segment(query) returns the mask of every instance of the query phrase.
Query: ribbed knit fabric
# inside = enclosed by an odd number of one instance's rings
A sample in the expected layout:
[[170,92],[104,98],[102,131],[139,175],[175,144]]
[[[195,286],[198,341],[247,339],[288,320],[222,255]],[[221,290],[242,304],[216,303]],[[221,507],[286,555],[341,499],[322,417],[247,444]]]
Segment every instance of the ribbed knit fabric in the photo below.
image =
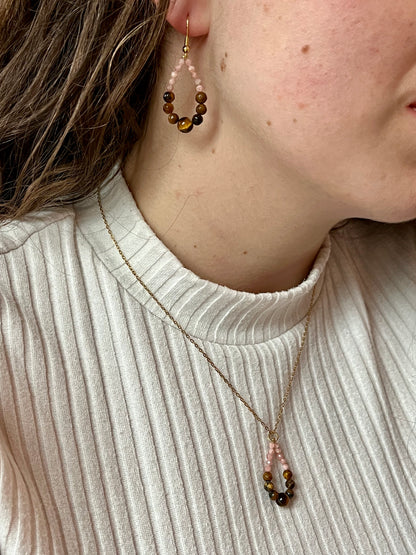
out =
[[[263,466],[268,444],[266,431],[141,287],[120,257],[103,224],[95,196],[69,208],[36,213],[0,228],[0,548],[1,554],[184,554],[416,554],[416,225],[411,223],[378,228],[354,222],[329,234],[306,281],[289,291],[263,294],[240,293],[201,279],[185,268],[146,225],[120,173],[102,188],[104,209],[114,233],[131,264],[167,308],[204,349],[264,421],[273,426],[297,354],[313,286],[317,283],[317,298],[304,351],[279,430],[281,443],[297,484],[293,501],[283,509],[270,500],[263,486]],[[285,490],[280,470],[275,479],[279,491]]]

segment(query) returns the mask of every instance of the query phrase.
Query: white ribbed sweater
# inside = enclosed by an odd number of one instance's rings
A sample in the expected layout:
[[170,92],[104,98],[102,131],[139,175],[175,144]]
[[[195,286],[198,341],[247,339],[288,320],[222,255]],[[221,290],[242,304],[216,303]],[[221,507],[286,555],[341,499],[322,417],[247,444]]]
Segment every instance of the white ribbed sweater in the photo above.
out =
[[[223,554],[416,553],[416,224],[393,225],[376,231],[356,222],[331,233],[322,248],[308,279],[288,292],[257,294],[237,292],[201,279],[181,265],[144,222],[120,174],[103,188],[103,204],[111,226],[130,263],[176,318],[199,343],[264,421],[273,426],[298,349],[313,285],[317,283],[317,298],[307,342],[280,427],[281,443],[297,484],[293,501],[284,509],[271,501],[263,487],[263,463],[267,447],[267,432],[148,296],[125,265],[105,229],[95,197],[62,210],[48,210],[9,224],[0,229],[0,550],[2,554]],[[275,481],[280,492],[284,487],[279,471]]]

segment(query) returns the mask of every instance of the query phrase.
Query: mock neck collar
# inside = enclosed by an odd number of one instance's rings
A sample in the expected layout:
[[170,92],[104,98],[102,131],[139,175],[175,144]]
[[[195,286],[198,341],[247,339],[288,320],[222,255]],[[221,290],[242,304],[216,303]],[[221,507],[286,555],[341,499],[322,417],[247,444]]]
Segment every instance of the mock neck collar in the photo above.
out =
[[[253,293],[237,291],[201,278],[185,267],[157,236],[145,221],[118,166],[101,187],[102,206],[110,227],[122,251],[135,271],[163,305],[190,335],[204,341],[232,345],[261,343],[283,334],[303,320],[307,313],[313,288],[316,284],[315,299],[318,299],[331,247],[329,234],[319,251],[309,275],[301,284],[288,290],[270,293]],[[149,311],[169,325],[174,325],[136,279],[121,257],[105,227],[99,208],[97,196],[95,195],[74,205],[79,230],[108,270],[124,289]]]

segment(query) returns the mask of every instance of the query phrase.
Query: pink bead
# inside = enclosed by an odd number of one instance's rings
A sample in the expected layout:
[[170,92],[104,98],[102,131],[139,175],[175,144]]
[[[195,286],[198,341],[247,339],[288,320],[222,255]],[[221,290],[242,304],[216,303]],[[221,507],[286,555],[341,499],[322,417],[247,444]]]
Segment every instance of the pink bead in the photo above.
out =
[[178,64],[179,65],[175,66],[175,72],[179,72],[180,71],[182,66]]
[[198,77],[196,72],[192,72],[191,75],[193,79],[197,79]]
[[271,466],[269,465],[267,465],[264,467],[265,471],[266,472],[271,472]]
[[280,460],[281,465],[284,467],[287,465],[287,461],[285,459],[281,459],[283,460]]
[[186,60],[186,64],[188,67],[192,65],[192,63],[190,59],[188,57]]
[[170,84],[166,87],[166,91],[171,92],[172,92],[173,88],[174,87]]
[[287,463],[283,465],[284,470],[290,470],[289,466]]
[[199,84],[196,88],[197,92],[203,92],[203,87],[200,85]]
[[175,80],[173,79],[171,79],[168,84],[169,86],[173,87],[175,83]]
[[196,85],[201,85],[201,79],[196,79],[195,82]]
[[171,74],[171,78],[175,78],[176,80],[176,78],[178,75],[179,74],[175,71],[174,70]]
[[188,67],[190,72],[193,73],[191,72],[195,72],[195,67],[193,65],[189,65]]
[[269,447],[272,451],[274,449],[276,444],[272,442],[269,442]]

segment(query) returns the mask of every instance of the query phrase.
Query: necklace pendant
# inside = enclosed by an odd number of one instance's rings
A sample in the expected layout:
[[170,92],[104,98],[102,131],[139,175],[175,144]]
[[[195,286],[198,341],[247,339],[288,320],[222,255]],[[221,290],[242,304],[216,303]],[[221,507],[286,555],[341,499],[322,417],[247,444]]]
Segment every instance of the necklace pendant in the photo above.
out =
[[[295,483],[292,479],[292,473],[289,468],[289,466],[284,456],[280,445],[275,441],[270,441],[269,446],[269,450],[266,456],[264,470],[263,478],[265,482],[264,487],[269,494],[270,499],[275,502],[280,506],[286,506],[294,495],[293,487],[295,487]],[[283,477],[285,480],[286,492],[278,492],[275,488],[273,481],[273,476],[271,472],[272,468],[272,463],[275,456],[278,460],[283,468]]]

